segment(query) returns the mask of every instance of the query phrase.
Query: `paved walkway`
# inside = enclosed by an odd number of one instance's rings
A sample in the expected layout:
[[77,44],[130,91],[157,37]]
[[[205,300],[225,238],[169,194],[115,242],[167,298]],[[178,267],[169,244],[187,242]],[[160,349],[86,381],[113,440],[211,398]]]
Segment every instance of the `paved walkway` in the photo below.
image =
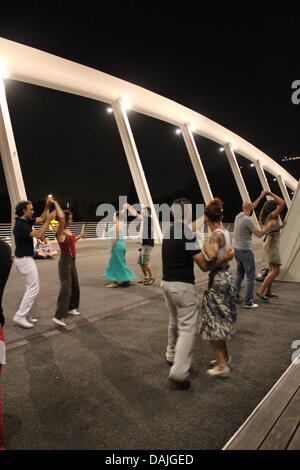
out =
[[[6,436],[6,448],[14,449],[221,449],[290,364],[293,351],[291,347],[293,341],[300,339],[298,285],[276,282],[276,289],[281,298],[252,311],[239,308],[237,333],[230,345],[233,362],[233,372],[227,380],[213,379],[205,374],[211,355],[210,346],[199,339],[196,343],[193,367],[194,375],[191,390],[170,392],[166,387],[168,368],[164,360],[167,329],[167,312],[159,286],[161,269],[160,247],[156,245],[152,260],[158,279],[153,286],[133,285],[127,288],[105,289],[106,280],[101,277],[108,259],[108,246],[105,241],[79,241],[77,263],[81,287],[80,319],[68,319],[68,329],[62,330],[55,327],[51,320],[54,312],[59,285],[57,277],[57,260],[37,260],[42,288],[32,313],[40,319],[34,330],[24,330],[13,325],[11,320],[23,295],[23,286],[13,267],[5,293],[4,304],[6,319],[7,364],[2,380],[3,387]],[[136,263],[137,244],[132,241],[128,243],[127,260],[130,267],[140,276]],[[196,269],[200,297],[206,285],[207,275]],[[260,242],[256,241],[256,259],[260,258]]]

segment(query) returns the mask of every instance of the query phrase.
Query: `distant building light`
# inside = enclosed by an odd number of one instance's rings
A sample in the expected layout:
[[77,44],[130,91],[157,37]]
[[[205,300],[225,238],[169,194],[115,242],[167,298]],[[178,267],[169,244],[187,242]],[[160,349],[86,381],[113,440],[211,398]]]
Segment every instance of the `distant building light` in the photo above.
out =
[[256,164],[252,163],[251,162],[250,167],[254,167],[255,165]]
[[289,161],[296,160],[300,159],[300,156],[293,156],[289,157],[287,156],[283,158],[282,161]]
[[178,135],[182,133],[181,128],[180,130],[179,128],[175,130],[176,134],[178,134]]
[[273,181],[277,181],[277,179],[275,178],[273,178]]
[[225,148],[224,150],[224,147],[220,147],[219,150],[220,152],[224,152]]
[[112,113],[113,111],[114,110],[110,107],[108,107],[107,110],[108,113]]

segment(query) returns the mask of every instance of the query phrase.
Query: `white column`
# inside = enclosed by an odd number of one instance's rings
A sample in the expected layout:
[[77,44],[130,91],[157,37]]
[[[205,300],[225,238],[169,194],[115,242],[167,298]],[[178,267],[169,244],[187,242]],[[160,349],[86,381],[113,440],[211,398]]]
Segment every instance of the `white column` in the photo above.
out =
[[182,127],[182,133],[184,140],[186,146],[191,160],[200,189],[204,200],[206,205],[213,199],[213,197],[210,186],[207,179],[206,174],[203,167],[201,159],[196,146],[192,132],[187,124]]
[[282,193],[284,199],[287,207],[287,209],[289,209],[291,205],[291,200],[285,184],[284,180],[281,175],[278,175],[277,179]]
[[[231,145],[229,143],[224,145],[224,147],[230,166],[240,193],[243,203],[251,201],[244,181],[238,164],[236,158],[236,157]],[[256,224],[258,223],[256,216],[254,211],[252,217]]]
[[[21,200],[27,200],[27,198],[20,165],[19,161],[12,127],[5,92],[5,86],[3,80],[0,79],[0,149],[5,177],[6,181],[11,204],[11,215],[12,229],[15,218],[15,214],[14,212],[16,204]],[[14,248],[14,240],[12,236],[12,244]]]
[[154,206],[150,192],[143,169],[135,142],[127,115],[127,114],[119,99],[112,104],[116,121],[122,142],[129,166],[135,187],[139,200],[139,202],[142,207],[146,206],[150,207],[154,225],[154,233],[156,241],[162,243],[162,234],[157,215]]
[[[264,171],[263,166],[260,160],[256,160],[255,163],[255,167],[261,184],[264,191],[271,191],[269,185],[269,184]],[[267,199],[272,199],[271,196],[267,196]]]

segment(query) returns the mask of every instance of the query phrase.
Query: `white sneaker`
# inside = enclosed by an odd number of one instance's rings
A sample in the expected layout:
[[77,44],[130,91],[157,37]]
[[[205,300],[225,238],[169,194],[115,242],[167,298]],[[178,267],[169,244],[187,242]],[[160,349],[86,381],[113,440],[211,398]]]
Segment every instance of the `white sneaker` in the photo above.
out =
[[66,327],[67,325],[67,324],[60,320],[54,317],[52,319],[53,322],[62,327]]
[[80,312],[75,309],[71,309],[73,310],[70,310],[69,309],[68,314],[73,315],[80,315]]
[[243,308],[254,309],[252,308],[257,308],[259,305],[255,303],[254,303],[247,305],[248,304],[244,304],[243,307]]
[[38,320],[37,319],[30,316],[27,316],[27,320],[31,323],[36,323]]
[[13,321],[16,324],[24,328],[32,328],[34,325],[28,321],[25,317],[18,317],[14,316]]
[[224,368],[226,369],[220,370],[216,367],[213,368],[208,370],[207,369],[207,373],[212,376],[216,376],[222,378],[227,377],[229,375],[230,371],[229,367]]
[[[217,364],[217,360],[211,360],[210,363],[210,365],[215,366]],[[229,356],[227,363],[227,365],[231,364],[232,360],[231,356]]]

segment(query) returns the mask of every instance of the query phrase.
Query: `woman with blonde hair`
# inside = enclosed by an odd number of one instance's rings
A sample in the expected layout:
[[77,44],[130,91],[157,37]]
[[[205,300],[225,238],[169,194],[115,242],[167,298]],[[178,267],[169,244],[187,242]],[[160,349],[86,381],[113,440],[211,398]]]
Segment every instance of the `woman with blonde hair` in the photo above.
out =
[[[231,360],[227,348],[226,341],[232,337],[236,320],[236,299],[233,279],[230,270],[229,262],[227,261],[210,272],[208,287],[203,296],[202,309],[202,322],[200,328],[200,334],[204,340],[209,340],[215,354],[216,359],[211,361],[212,368],[207,371],[209,375],[213,376],[224,377],[228,376],[230,370],[228,366]],[[223,257],[226,252],[231,249],[231,242],[229,232],[223,228],[222,222],[223,216],[223,203],[219,198],[215,198],[205,207],[204,216],[207,223],[212,233],[208,244],[217,244],[218,250],[216,254],[217,260]]]
[[260,214],[259,222],[262,226],[266,226],[270,221],[274,222],[273,226],[266,234],[265,238],[264,238],[263,253],[264,260],[269,263],[269,272],[256,294],[260,298],[266,302],[269,302],[270,298],[274,298],[278,297],[277,295],[272,293],[272,284],[280,272],[280,268],[281,262],[279,245],[280,241],[280,230],[287,224],[286,220],[282,223],[279,215],[285,207],[285,201],[281,198],[271,192],[267,192],[266,195],[270,195],[273,199],[265,202]]

